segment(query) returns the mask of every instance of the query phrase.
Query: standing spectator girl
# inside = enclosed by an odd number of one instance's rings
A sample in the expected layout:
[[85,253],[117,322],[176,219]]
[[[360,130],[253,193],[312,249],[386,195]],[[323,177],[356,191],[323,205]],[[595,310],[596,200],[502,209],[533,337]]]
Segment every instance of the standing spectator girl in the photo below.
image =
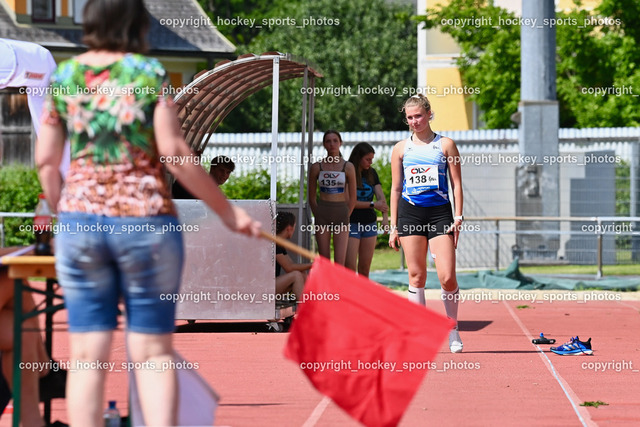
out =
[[327,152],[327,156],[322,160],[311,165],[308,178],[308,199],[311,210],[315,217],[315,233],[320,255],[330,259],[330,250],[331,238],[333,235],[334,255],[334,263],[345,265],[349,231],[349,218],[356,202],[356,179],[354,165],[346,161],[342,156],[340,150],[342,143],[341,135],[336,130],[327,130],[323,137],[323,145]]
[[[350,217],[350,231],[346,262],[346,267],[358,272],[362,276],[368,277],[378,235],[376,209],[383,214],[382,229],[388,229],[388,208],[377,172],[371,167],[375,152],[370,144],[363,142],[355,146],[348,161],[355,166],[357,186],[357,200],[353,211]],[[376,202],[373,201],[375,194]]]

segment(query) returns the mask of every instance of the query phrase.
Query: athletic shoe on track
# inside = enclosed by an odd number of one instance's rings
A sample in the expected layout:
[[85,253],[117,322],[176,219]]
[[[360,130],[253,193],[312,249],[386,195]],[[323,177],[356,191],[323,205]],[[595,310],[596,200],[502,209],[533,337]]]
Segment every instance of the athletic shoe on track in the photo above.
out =
[[463,344],[458,331],[457,328],[451,330],[449,336],[449,344],[451,353],[458,353],[462,352],[463,348]]
[[591,337],[585,342],[580,341],[578,336],[575,337],[572,337],[570,341],[560,346],[556,347],[550,347],[550,350],[555,353],[561,355],[592,355],[593,353],[591,345]]

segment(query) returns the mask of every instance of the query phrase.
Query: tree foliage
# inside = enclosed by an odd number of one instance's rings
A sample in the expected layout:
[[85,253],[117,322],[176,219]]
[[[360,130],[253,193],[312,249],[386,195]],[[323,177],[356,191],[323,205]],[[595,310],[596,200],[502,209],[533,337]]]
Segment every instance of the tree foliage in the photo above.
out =
[[[265,200],[270,198],[270,174],[267,169],[253,171],[243,175],[232,175],[226,184],[221,187],[226,196],[230,199],[237,200]],[[278,181],[276,187],[276,200],[281,204],[298,203],[299,187],[299,180],[293,180],[291,181]]]
[[[262,29],[260,25],[263,19],[282,16],[288,2],[284,0],[273,0],[269,1],[259,0],[199,0],[200,5],[208,13],[217,29],[223,34],[233,43],[239,46],[248,45],[254,37],[258,35]],[[243,24],[247,20],[255,19],[256,25],[247,25]]]
[[[637,107],[638,99],[632,95],[640,95],[640,51],[639,47],[640,33],[637,22],[640,5],[636,0],[604,0],[592,14],[582,9],[577,1],[571,11],[556,11],[557,98],[560,105],[560,127],[596,127],[637,126],[640,122],[640,111]],[[452,0],[447,6],[431,9],[426,16],[420,18],[428,28],[436,28],[450,35],[460,45],[462,54],[458,62],[465,85],[481,89],[471,97],[483,112],[481,118],[487,128],[502,128],[515,127],[509,117],[516,111],[520,95],[520,26],[501,24],[516,18],[511,12],[491,5],[485,0]],[[474,19],[482,25],[461,25],[462,21],[472,23]],[[459,25],[446,25],[456,21]]]
[[[399,109],[404,97],[402,89],[416,86],[416,24],[411,18],[411,6],[377,0],[319,0],[312,2],[276,2],[273,8],[256,17],[256,24],[265,24],[257,33],[243,39],[249,43],[238,45],[238,54],[272,51],[287,52],[306,59],[325,75],[316,81],[315,128],[321,130],[334,128],[344,131],[364,131],[405,129]],[[218,130],[234,132],[269,131],[271,123],[271,87],[253,95],[240,105],[225,120]],[[280,87],[279,123],[281,131],[299,131],[301,122],[301,79],[282,83]],[[243,17],[255,14],[257,10],[239,9],[231,13]],[[385,89],[390,92],[386,94],[375,93]],[[227,33],[222,34],[234,36],[233,31]]]
[[[38,202],[38,196],[42,191],[38,178],[36,169],[18,164],[13,164],[8,166],[0,167],[0,212],[26,212],[33,213]],[[33,218],[8,217],[4,220],[5,246],[14,246],[25,245],[35,242],[35,237],[32,230]]]

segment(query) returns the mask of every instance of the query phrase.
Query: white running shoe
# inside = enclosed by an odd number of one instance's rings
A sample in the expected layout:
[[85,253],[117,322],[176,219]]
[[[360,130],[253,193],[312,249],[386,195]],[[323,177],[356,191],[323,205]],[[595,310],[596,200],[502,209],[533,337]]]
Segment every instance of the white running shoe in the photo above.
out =
[[449,344],[451,353],[458,353],[462,352],[463,348],[463,344],[458,331],[457,328],[451,330],[449,336]]

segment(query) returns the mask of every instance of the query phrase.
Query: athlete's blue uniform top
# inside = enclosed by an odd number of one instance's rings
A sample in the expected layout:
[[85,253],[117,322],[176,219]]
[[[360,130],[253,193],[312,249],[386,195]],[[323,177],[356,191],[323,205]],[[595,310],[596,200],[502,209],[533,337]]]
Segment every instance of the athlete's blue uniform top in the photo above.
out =
[[[439,206],[449,202],[447,173],[447,160],[442,150],[441,135],[438,134],[429,145],[416,145],[409,138],[405,143],[403,158],[403,167],[404,175],[402,197],[412,205],[424,207]],[[437,185],[435,185],[435,177],[433,182],[428,179],[435,176],[435,171],[431,169],[437,167]],[[429,169],[433,171],[434,175],[428,175]]]

